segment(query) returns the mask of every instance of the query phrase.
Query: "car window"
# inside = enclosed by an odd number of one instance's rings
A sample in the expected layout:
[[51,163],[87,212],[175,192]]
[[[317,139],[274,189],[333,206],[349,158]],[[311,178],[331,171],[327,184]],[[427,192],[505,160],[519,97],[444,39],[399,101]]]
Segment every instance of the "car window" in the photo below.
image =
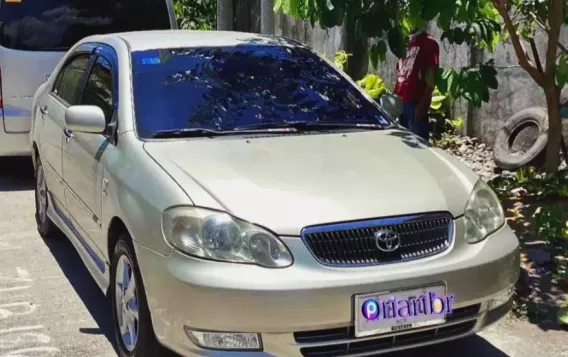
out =
[[81,104],[99,106],[105,114],[107,124],[109,124],[112,118],[114,110],[113,103],[113,87],[111,67],[111,63],[106,58],[99,56],[93,66],[87,81]]
[[70,105],[74,105],[78,103],[82,78],[87,68],[87,66],[90,60],[90,55],[84,54],[86,55],[79,55],[66,64],[59,73],[53,88],[53,93],[65,101]]
[[95,34],[100,34],[144,30],[167,29],[171,28],[170,20],[166,0],[26,0],[22,1],[2,1],[0,8],[0,21],[5,27],[0,35],[0,45],[7,48],[22,50],[39,51],[66,51],[82,38]]
[[185,128],[197,128],[231,130],[237,127],[262,123],[275,123],[289,121],[322,121],[350,123],[392,124],[373,102],[334,68],[308,48],[297,46],[246,44],[227,47],[185,48],[132,52],[134,101],[138,136],[150,138],[155,131]]

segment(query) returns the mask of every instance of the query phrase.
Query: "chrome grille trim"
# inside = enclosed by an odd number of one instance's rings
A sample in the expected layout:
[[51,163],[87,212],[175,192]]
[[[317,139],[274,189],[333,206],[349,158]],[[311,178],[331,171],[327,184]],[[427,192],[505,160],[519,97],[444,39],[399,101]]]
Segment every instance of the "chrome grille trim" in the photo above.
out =
[[[390,264],[420,259],[439,254],[451,248],[454,238],[455,224],[453,216],[445,211],[392,217],[359,221],[312,226],[304,228],[301,233],[301,239],[312,255],[320,264],[336,267],[357,267]],[[401,239],[401,246],[394,252],[385,253],[379,250],[375,244],[373,233],[382,229],[388,229],[398,233]]]

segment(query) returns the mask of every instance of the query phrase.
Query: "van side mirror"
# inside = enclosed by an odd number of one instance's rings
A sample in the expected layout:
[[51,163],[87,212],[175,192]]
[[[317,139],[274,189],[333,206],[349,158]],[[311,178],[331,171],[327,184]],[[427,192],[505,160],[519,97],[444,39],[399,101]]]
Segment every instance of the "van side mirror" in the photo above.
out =
[[97,106],[87,105],[75,105],[67,108],[65,112],[65,124],[67,129],[73,132],[96,133],[101,133],[105,131],[106,127],[106,122],[105,115],[101,108]]

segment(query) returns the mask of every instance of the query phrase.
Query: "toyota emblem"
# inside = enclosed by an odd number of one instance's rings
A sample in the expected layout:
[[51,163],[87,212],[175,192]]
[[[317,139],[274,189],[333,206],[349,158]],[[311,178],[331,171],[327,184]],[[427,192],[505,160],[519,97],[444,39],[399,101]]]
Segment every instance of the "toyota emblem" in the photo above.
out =
[[396,250],[400,247],[401,241],[399,236],[397,233],[390,230],[379,230],[374,233],[375,242],[378,249],[384,252],[392,252]]

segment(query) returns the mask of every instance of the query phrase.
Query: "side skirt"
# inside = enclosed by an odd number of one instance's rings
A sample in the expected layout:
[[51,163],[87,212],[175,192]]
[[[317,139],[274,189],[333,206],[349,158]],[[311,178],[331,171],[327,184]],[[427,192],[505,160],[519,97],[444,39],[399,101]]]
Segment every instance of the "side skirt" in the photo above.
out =
[[53,222],[69,239],[73,245],[93,278],[101,290],[106,296],[110,282],[109,265],[99,256],[92,247],[89,239],[84,237],[73,223],[61,209],[57,207],[55,201],[48,191],[48,216]]

